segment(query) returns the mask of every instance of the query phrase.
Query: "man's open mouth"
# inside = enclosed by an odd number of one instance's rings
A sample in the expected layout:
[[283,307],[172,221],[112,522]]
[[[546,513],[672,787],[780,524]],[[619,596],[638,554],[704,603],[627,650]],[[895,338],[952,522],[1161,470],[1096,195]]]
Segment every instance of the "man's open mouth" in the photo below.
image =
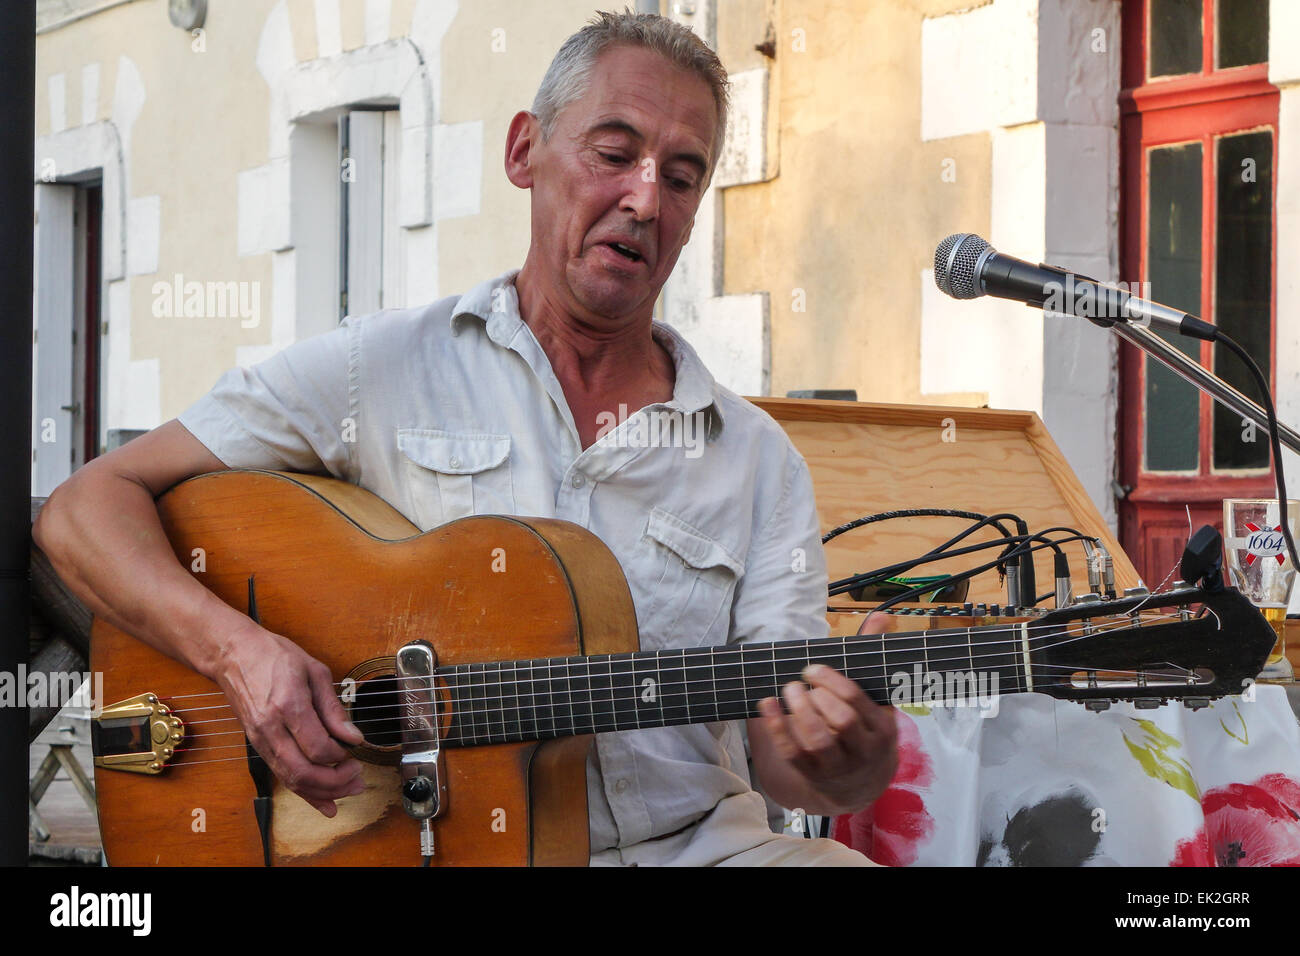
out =
[[642,260],[642,256],[634,250],[629,247],[617,242],[610,242],[605,244],[607,245],[622,256],[633,262],[638,262]]

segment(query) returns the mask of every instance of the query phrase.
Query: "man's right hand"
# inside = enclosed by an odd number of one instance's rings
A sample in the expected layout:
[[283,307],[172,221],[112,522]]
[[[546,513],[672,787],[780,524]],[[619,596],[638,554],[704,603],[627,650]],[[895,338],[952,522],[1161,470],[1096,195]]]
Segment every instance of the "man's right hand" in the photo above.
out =
[[335,800],[363,792],[360,761],[350,756],[344,746],[362,744],[363,733],[350,721],[335,691],[330,670],[289,640],[249,621],[247,628],[232,636],[216,673],[210,675],[221,688],[255,749],[281,782],[327,817],[336,816]]
[[185,478],[226,469],[226,465],[175,420],[87,463],[51,494],[33,528],[33,536],[67,586],[99,617],[219,684],[254,746],[280,780],[328,817],[336,814],[335,800],[361,791],[360,762],[349,758],[343,745],[361,743],[362,733],[348,721],[327,668],[292,642],[257,625],[200,584],[176,558],[159,519],[154,499]]

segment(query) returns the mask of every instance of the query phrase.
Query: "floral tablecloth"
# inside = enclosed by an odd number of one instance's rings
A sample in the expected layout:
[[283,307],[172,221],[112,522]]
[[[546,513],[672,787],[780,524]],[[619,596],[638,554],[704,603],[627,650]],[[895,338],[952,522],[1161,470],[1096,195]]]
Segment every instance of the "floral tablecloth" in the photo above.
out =
[[889,789],[868,811],[836,819],[832,835],[885,865],[1089,865],[1300,865],[1300,726],[1282,687],[1260,685],[1249,696],[1225,698],[1196,713],[1177,703],[1143,711],[1122,703],[1101,714],[1036,693],[1001,697],[996,717],[982,716],[978,708],[903,708],[896,711],[900,734],[900,767]]

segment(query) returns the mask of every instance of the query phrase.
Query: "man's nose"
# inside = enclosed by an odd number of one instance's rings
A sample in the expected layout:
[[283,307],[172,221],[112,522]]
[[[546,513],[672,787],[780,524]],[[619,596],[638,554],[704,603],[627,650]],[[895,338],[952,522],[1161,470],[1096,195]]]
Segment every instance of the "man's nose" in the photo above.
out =
[[630,175],[621,208],[632,213],[638,221],[651,221],[657,218],[659,211],[660,188],[658,179],[657,170],[653,164],[647,163],[638,166]]

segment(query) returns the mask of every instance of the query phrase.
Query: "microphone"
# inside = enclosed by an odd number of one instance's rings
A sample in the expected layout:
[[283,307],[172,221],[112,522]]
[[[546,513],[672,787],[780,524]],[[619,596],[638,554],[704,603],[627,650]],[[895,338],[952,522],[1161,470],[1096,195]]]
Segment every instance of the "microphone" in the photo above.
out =
[[986,295],[1017,301],[1052,312],[1086,318],[1104,329],[1121,322],[1158,328],[1209,341],[1215,341],[1216,328],[1188,313],[1135,296],[1123,289],[1046,264],[1035,265],[998,252],[986,240],[972,234],[952,234],[936,247],[934,270],[936,286],[945,294],[958,299],[971,299]]

